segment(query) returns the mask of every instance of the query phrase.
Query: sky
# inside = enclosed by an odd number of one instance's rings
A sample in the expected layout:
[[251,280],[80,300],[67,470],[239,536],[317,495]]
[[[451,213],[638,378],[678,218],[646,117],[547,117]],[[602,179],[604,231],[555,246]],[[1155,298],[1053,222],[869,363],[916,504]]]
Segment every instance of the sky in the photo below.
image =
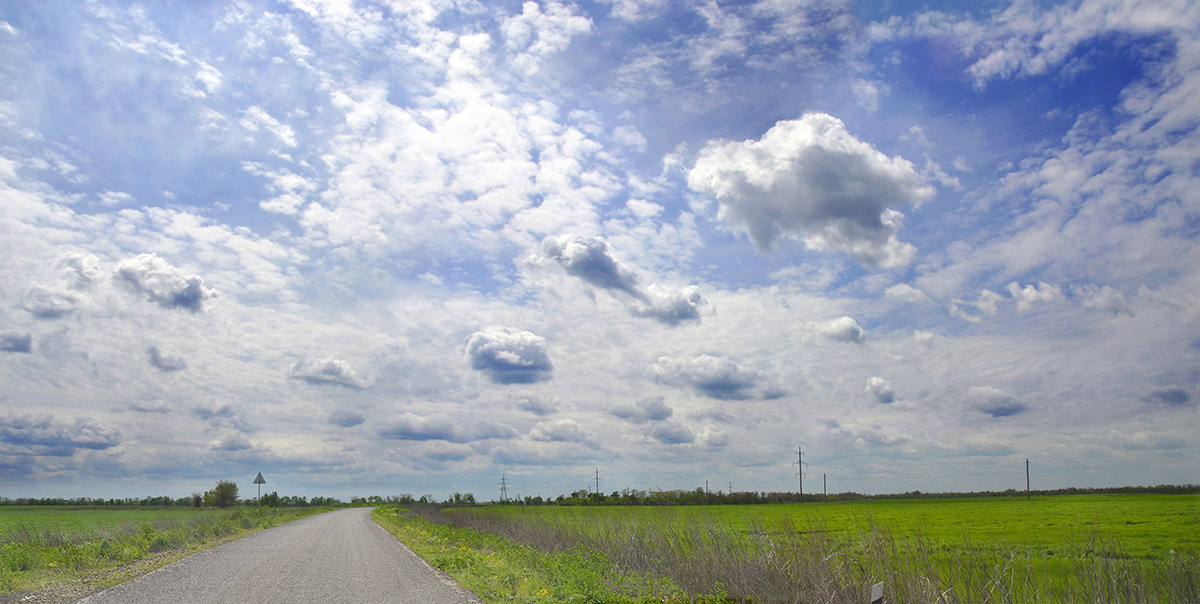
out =
[[472,493],[482,501],[508,496],[554,496],[596,486],[603,490],[796,491],[802,468],[805,491],[878,493],[1023,489],[1028,458],[1033,489],[1200,483],[1200,6],[1186,0],[1085,0],[1081,2],[589,1],[325,0],[136,3],[51,0],[0,5],[0,497],[188,495],[229,479],[251,494],[256,472],[279,494],[336,496]]

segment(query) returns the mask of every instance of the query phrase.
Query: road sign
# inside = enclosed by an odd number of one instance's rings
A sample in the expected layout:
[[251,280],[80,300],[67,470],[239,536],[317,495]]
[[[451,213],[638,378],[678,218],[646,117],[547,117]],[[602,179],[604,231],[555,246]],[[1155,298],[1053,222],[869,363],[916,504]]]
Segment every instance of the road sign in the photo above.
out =
[[258,497],[256,500],[261,498],[261,485],[266,483],[266,482],[260,471],[258,472],[256,477],[253,482],[254,484],[258,485]]

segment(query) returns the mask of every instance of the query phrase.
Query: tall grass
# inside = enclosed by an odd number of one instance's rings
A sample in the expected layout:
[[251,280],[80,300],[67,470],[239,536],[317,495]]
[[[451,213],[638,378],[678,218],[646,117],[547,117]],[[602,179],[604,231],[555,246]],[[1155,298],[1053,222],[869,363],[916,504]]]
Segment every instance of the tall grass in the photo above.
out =
[[1140,558],[1129,554],[1120,543],[1092,533],[1050,555],[997,543],[934,543],[921,530],[905,535],[872,521],[862,528],[830,531],[818,520],[800,528],[791,521],[737,526],[714,516],[675,509],[639,509],[636,514],[595,516],[568,510],[535,510],[512,508],[483,508],[446,513],[432,508],[413,509],[435,521],[492,533],[548,552],[580,547],[603,554],[618,571],[660,576],[693,594],[723,593],[739,601],[770,602],[868,602],[872,584],[883,581],[888,602],[1200,602],[1200,561],[1195,552],[1175,553],[1165,560]]

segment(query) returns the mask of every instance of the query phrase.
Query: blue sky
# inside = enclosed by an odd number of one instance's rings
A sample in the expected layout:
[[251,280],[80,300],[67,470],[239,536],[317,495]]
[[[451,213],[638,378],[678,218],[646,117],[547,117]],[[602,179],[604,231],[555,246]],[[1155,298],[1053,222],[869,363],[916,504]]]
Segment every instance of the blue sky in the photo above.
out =
[[0,339],[0,496],[188,494],[226,478],[246,485],[260,471],[280,494],[333,495],[470,493],[494,499],[502,473],[513,495],[556,495],[588,487],[599,467],[603,489],[795,490],[794,448],[804,443],[808,486],[827,476],[831,491],[887,492],[1023,488],[1026,457],[1039,488],[1198,482],[1200,367],[1199,9],[1194,3],[1132,0],[992,3],[707,2],[608,0],[581,3],[299,0],[293,2],[179,3],[43,2],[0,5]]

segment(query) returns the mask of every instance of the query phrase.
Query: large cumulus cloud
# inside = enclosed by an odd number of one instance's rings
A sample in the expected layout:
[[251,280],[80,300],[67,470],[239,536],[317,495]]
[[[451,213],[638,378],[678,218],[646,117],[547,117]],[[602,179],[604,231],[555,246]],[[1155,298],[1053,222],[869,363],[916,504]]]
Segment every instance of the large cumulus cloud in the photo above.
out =
[[708,397],[724,400],[739,400],[755,398],[766,399],[781,397],[783,393],[774,376],[766,372],[744,368],[734,360],[724,357],[703,354],[685,358],[661,357],[647,369],[647,374],[658,382],[679,387],[690,388]]
[[799,238],[809,249],[845,251],[867,266],[888,268],[909,265],[917,249],[897,238],[903,216],[888,205],[918,203],[934,194],[909,161],[899,157],[889,158],[870,145],[851,136],[841,121],[827,114],[813,113],[796,120],[779,121],[758,140],[735,141],[712,141],[703,148],[687,179],[691,189],[715,197],[720,205],[719,215],[733,230],[746,234],[761,253],[772,249],[781,237]]
[[204,301],[217,295],[215,291],[204,286],[203,279],[197,275],[190,275],[171,265],[155,254],[142,254],[118,264],[115,274],[115,280],[131,292],[168,309],[183,309],[195,313],[202,311]]
[[546,339],[531,332],[505,326],[490,326],[472,334],[466,344],[466,355],[473,369],[483,372],[494,382],[502,384],[526,384],[549,380],[552,374],[553,366],[546,351]]

